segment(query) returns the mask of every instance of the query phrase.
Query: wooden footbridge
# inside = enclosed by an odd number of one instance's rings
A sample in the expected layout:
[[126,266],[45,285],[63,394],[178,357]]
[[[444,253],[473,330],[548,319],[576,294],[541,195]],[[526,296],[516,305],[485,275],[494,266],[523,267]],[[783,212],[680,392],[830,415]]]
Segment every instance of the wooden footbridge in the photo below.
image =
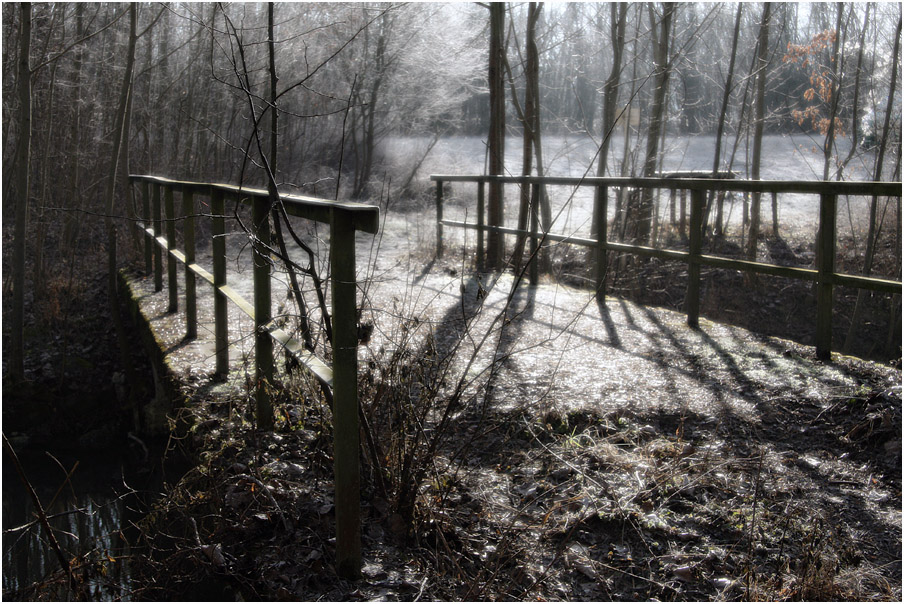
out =
[[[817,284],[816,350],[820,358],[830,359],[833,287],[843,285],[901,294],[901,282],[836,273],[834,265],[836,233],[835,222],[837,199],[840,195],[901,196],[901,183],[815,182],[785,182],[684,178],[556,178],[444,175],[431,177],[436,183],[436,257],[444,254],[444,228],[477,230],[477,266],[483,268],[484,233],[494,231],[503,235],[523,235],[531,241],[530,285],[538,284],[537,250],[548,241],[562,241],[594,249],[597,295],[603,297],[607,253],[614,252],[686,261],[689,275],[685,305],[688,325],[695,328],[699,324],[700,267],[704,265],[811,281]],[[153,277],[155,291],[168,290],[168,313],[184,308],[186,340],[199,337],[198,285],[206,283],[213,289],[213,345],[216,373],[224,375],[230,371],[230,344],[228,310],[230,303],[253,321],[257,425],[265,430],[272,425],[273,414],[268,387],[274,373],[274,341],[295,357],[321,384],[333,404],[337,570],[345,576],[356,576],[361,566],[360,531],[358,357],[358,314],[355,251],[355,233],[377,234],[380,214],[375,206],[288,195],[279,196],[284,213],[329,227],[331,327],[329,363],[285,331],[272,315],[271,236],[267,219],[274,207],[275,198],[267,191],[229,185],[170,180],[155,176],[131,176],[131,180],[141,197],[138,225],[144,241],[144,271]],[[702,223],[706,193],[713,191],[740,191],[754,193],[798,192],[820,197],[818,265],[815,270],[731,259],[702,253]],[[537,208],[531,210],[530,229],[526,231],[485,224],[484,191],[489,182],[538,188],[542,183],[594,188],[593,238],[569,236],[540,229]],[[609,192],[622,187],[690,190],[689,251],[671,250],[617,243],[607,239],[607,208]],[[254,291],[250,303],[227,278],[226,236],[227,200],[250,206]],[[464,182],[477,184],[476,223],[443,219],[443,186],[447,182]],[[198,263],[198,221],[209,220],[211,268]],[[180,271],[185,295],[179,296]],[[177,194],[182,204],[176,210]]]
[[[444,227],[475,229],[477,233],[477,264],[479,269],[484,266],[484,232],[526,236],[531,241],[529,279],[532,286],[538,282],[538,248],[547,241],[564,242],[593,249],[596,289],[599,295],[605,295],[606,253],[614,252],[681,261],[688,265],[688,281],[685,302],[688,326],[697,327],[699,323],[700,295],[700,267],[705,266],[737,270],[749,274],[763,274],[815,282],[817,289],[817,313],[815,327],[817,357],[828,360],[832,350],[833,291],[835,286],[846,286],[901,295],[901,282],[835,272],[837,232],[836,225],[838,197],[848,195],[901,197],[903,187],[897,182],[875,182],[771,181],[699,178],[555,177],[464,175],[434,175],[430,178],[436,183],[436,255],[442,257]],[[816,269],[793,267],[702,254],[704,209],[707,193],[727,191],[758,194],[802,193],[819,197]],[[607,235],[609,190],[627,188],[690,191],[689,251],[666,249],[609,241]],[[495,183],[532,187],[531,200],[539,199],[539,188],[545,184],[595,188],[592,224],[593,239],[554,233],[539,228],[539,209],[535,203],[530,209],[530,231],[486,225],[485,214],[485,187]],[[443,219],[443,182],[473,183],[477,185],[476,223]]]
[[[227,306],[230,301],[254,322],[255,393],[257,425],[264,430],[272,427],[273,414],[269,388],[274,376],[273,340],[280,344],[317,378],[332,400],[334,423],[335,505],[337,528],[338,570],[345,575],[356,575],[360,566],[359,441],[357,383],[357,341],[355,253],[355,232],[378,233],[379,209],[374,206],[287,195],[279,197],[286,214],[329,225],[332,314],[331,364],[325,363],[275,323],[272,316],[270,215],[275,199],[265,190],[218,184],[178,181],[152,176],[130,176],[131,182],[142,189],[142,220],[137,223],[144,234],[145,270],[154,274],[155,290],[162,290],[164,266],[169,297],[168,313],[179,310],[177,262],[184,266],[185,291],[186,339],[197,337],[197,283],[199,279],[213,286],[216,370],[221,376],[229,372],[229,323]],[[231,287],[227,278],[226,239],[226,198],[251,206],[252,222],[254,295],[251,304]],[[211,224],[212,272],[196,263],[196,223],[202,196],[208,202]],[[185,250],[177,249],[177,223],[180,228]],[[176,213],[175,193],[181,194],[181,211]]]

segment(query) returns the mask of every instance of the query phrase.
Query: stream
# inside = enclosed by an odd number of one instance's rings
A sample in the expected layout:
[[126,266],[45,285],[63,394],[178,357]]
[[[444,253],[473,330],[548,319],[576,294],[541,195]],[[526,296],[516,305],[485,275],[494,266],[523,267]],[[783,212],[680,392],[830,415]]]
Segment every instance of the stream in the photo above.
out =
[[[138,535],[132,524],[142,518],[145,502],[161,489],[160,471],[152,472],[142,449],[120,446],[106,451],[86,453],[71,450],[49,453],[42,449],[21,449],[17,454],[27,476],[45,509],[60,546],[69,558],[86,555],[93,562],[95,571],[86,586],[88,599],[104,601],[129,599],[132,591],[131,556],[134,552],[130,546]],[[3,546],[3,600],[29,599],[33,596],[23,591],[37,582],[43,581],[61,568],[57,557],[49,545],[44,529],[37,523],[34,505],[12,463],[4,453],[2,502]],[[55,599],[67,599],[65,584],[57,582],[62,592],[51,592]]]

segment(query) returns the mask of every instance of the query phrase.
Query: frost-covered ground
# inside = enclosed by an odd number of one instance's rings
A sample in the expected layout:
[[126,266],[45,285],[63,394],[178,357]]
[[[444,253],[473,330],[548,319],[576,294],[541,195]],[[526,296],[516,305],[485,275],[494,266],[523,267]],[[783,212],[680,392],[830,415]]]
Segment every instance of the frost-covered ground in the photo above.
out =
[[[468,267],[461,230],[452,235],[443,261],[432,260],[432,220],[428,213],[389,211],[379,237],[358,236],[361,321],[374,323],[373,336],[359,347],[363,410],[386,452],[414,434],[391,430],[400,413],[435,405],[423,433],[432,435],[443,406],[460,379],[466,384],[462,402],[420,488],[414,539],[408,539],[392,504],[364,479],[363,522],[364,577],[352,587],[333,578],[332,468],[316,434],[323,414],[302,397],[281,397],[276,431],[258,434],[231,409],[250,408],[247,397],[228,405],[205,387],[212,360],[209,333],[210,288],[204,286],[201,339],[182,342],[183,315],[166,315],[166,291],[154,294],[150,280],[137,281],[147,313],[183,382],[200,388],[190,411],[197,415],[194,439],[205,447],[204,485],[190,476],[166,509],[167,518],[204,517],[203,537],[221,549],[246,599],[562,599],[611,600],[900,599],[900,371],[844,358],[833,364],[819,363],[806,347],[702,320],[700,330],[688,330],[682,314],[611,298],[599,304],[590,293],[549,282],[512,291],[513,275],[475,275]],[[251,382],[250,323],[233,321],[233,396]],[[230,238],[230,283],[249,293],[248,250],[238,236]],[[399,408],[378,407],[374,388],[402,393]],[[430,395],[429,370],[438,361],[445,368],[435,401]],[[166,575],[192,577],[213,571],[194,563]],[[271,499],[253,496],[260,483],[272,492]],[[202,488],[211,490],[187,502],[179,497]],[[274,293],[275,313],[284,297]]]

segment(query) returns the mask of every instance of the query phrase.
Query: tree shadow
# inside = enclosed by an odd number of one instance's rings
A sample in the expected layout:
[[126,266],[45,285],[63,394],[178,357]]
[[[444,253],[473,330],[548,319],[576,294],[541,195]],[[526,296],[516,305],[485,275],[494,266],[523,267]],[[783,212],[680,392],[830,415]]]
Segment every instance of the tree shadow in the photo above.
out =
[[603,324],[607,334],[609,345],[615,348],[622,348],[621,338],[619,336],[617,327],[613,320],[606,300],[604,296],[596,296],[597,307],[599,311],[601,320]]

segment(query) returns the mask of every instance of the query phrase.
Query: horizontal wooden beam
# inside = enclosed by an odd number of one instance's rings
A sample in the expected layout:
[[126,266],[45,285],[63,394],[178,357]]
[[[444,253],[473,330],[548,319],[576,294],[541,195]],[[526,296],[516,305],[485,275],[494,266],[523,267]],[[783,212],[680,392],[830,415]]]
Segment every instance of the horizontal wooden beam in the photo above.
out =
[[474,182],[478,183],[499,182],[506,183],[587,186],[596,186],[671,189],[784,193],[830,194],[838,195],[872,195],[901,197],[902,187],[900,182],[842,181],[809,181],[713,179],[709,178],[605,177],[496,176],[488,175],[431,175],[430,179],[435,182]]
[[[281,345],[323,384],[332,389],[333,374],[332,369],[315,355],[305,349],[301,343],[271,321],[266,330],[275,341]],[[235,290],[227,284],[218,288],[220,292],[235,304],[243,312],[253,320],[255,315],[253,305],[247,301]],[[200,265],[194,263],[188,265],[189,270],[212,285],[215,283],[213,274],[209,272]],[[185,256],[183,252],[177,249],[167,250],[171,256],[184,264]],[[153,238],[159,246],[166,249],[167,242],[164,237]],[[153,229],[144,227],[142,223],[138,223],[138,228],[153,237]]]
[[[808,281],[817,281],[818,271],[806,268],[777,265],[709,255],[700,255],[699,264],[720,268],[750,273],[755,273]],[[894,294],[902,294],[902,283],[898,281],[836,273],[832,273],[833,284],[884,292]],[[636,254],[640,256],[687,262],[690,254],[686,251],[656,248],[613,242],[605,242],[602,247],[608,251]],[[442,224],[446,226],[475,230],[480,229],[507,234],[531,236],[529,231],[506,227],[482,226],[476,224],[443,219]],[[548,233],[542,236],[549,241],[563,242],[588,247],[597,248],[597,240],[581,237]]]
[[[351,202],[335,201],[299,195],[281,194],[280,198],[283,202],[286,211],[289,215],[324,223],[329,223],[333,212],[349,213],[355,230],[376,234],[379,228],[379,208],[373,205]],[[254,198],[269,198],[268,190],[220,183],[209,183],[174,180],[156,176],[144,175],[129,175],[133,181],[155,183],[182,192],[189,191],[200,194],[208,194],[215,189],[244,201],[250,204]]]
[[328,387],[332,390],[333,382],[333,369],[305,348],[296,338],[292,337],[286,332],[271,322],[267,329],[274,340],[280,344],[316,377],[320,382]]
[[834,286],[844,286],[901,295],[902,293],[902,283],[896,281],[877,278],[835,273],[832,277]]

